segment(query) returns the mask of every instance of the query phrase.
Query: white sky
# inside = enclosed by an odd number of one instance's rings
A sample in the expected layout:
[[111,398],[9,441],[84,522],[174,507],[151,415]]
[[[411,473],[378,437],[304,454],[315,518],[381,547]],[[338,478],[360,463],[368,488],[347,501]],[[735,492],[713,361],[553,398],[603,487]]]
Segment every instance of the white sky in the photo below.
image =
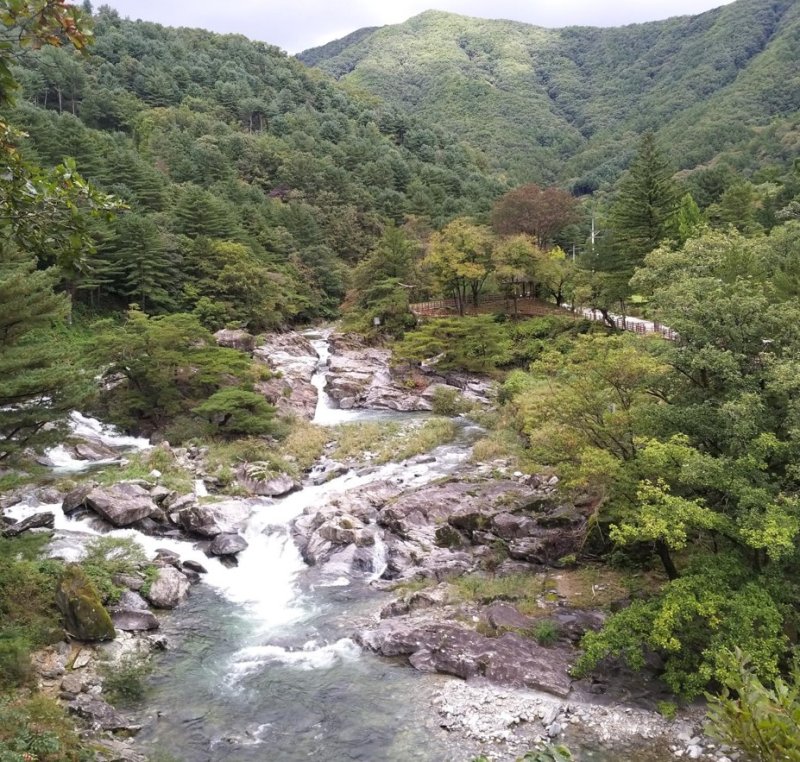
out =
[[399,23],[430,8],[478,17],[511,19],[548,27],[575,25],[612,26],[661,19],[679,15],[693,15],[726,4],[732,0],[353,0],[342,2],[331,0],[164,0],[94,0],[95,8],[105,3],[132,19],[139,18],[172,26],[200,27],[223,33],[234,32],[275,45],[293,53],[334,40],[362,27]]

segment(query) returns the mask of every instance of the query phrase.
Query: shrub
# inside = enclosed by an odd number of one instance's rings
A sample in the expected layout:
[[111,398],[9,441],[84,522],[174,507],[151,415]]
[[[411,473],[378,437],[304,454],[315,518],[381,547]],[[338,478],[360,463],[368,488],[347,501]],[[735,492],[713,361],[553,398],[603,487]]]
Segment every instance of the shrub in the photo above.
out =
[[546,647],[553,645],[558,640],[559,634],[559,628],[556,623],[549,619],[545,619],[536,623],[532,630],[532,635],[539,645]]
[[469,411],[470,405],[464,397],[457,389],[440,385],[435,388],[432,398],[432,407],[434,414],[441,416],[456,416],[461,415]]
[[738,669],[728,680],[720,696],[707,696],[709,703],[707,732],[722,742],[741,748],[749,757],[758,762],[771,762],[775,760],[798,762],[800,757],[800,662],[796,662],[789,679],[776,678],[772,688],[765,686],[750,666],[748,659],[738,649],[734,656]]
[[115,585],[112,578],[117,574],[129,574],[137,572],[147,565],[147,558],[143,549],[135,540],[127,538],[100,537],[90,541],[86,547],[84,559],[81,564],[87,576],[92,581],[104,603],[116,602],[123,591]]
[[28,699],[18,699],[0,698],[0,760],[11,762],[25,762],[30,759],[42,762],[87,762],[93,758],[93,754],[81,742],[71,722],[56,702],[41,695]]
[[128,706],[141,702],[147,693],[146,679],[152,670],[149,660],[132,656],[128,656],[113,664],[105,664],[101,666],[101,675],[103,679],[103,690],[106,697],[113,706]]

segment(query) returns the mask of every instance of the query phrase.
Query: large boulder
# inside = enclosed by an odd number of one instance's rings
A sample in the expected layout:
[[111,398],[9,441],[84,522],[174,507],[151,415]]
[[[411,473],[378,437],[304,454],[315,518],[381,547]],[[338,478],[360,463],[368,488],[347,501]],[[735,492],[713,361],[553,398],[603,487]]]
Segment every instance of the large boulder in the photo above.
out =
[[178,515],[178,521],[180,525],[185,531],[200,537],[211,539],[223,532],[217,523],[215,514],[208,507],[199,505],[194,505],[190,507],[180,511]]
[[389,618],[382,621],[375,629],[357,634],[356,638],[363,646],[386,656],[407,656],[411,664],[421,671],[438,672],[463,678],[484,677],[493,682],[510,686],[542,690],[560,697],[568,697],[573,683],[569,675],[571,652],[565,649],[541,647],[534,641],[514,633],[508,633],[496,638],[490,638],[463,627],[449,624],[421,624]]
[[128,719],[100,698],[82,692],[74,700],[67,704],[69,711],[81,717],[98,730],[136,734],[142,727]]
[[95,588],[80,566],[76,564],[69,564],[65,569],[56,589],[56,603],[64,618],[65,629],[74,638],[81,641],[99,641],[112,640],[115,636],[115,630],[111,617],[103,605]]
[[219,346],[230,348],[249,353],[252,352],[255,346],[255,339],[251,334],[243,330],[233,329],[223,329],[218,331],[214,334],[214,338]]
[[188,594],[190,582],[186,576],[172,566],[164,566],[158,570],[158,575],[144,595],[155,608],[171,609],[176,607]]
[[220,534],[212,542],[209,550],[212,555],[219,556],[226,556],[235,555],[247,548],[248,544],[244,538],[237,534]]
[[278,474],[264,478],[259,478],[257,464],[245,464],[237,470],[237,480],[240,485],[252,494],[264,497],[280,497],[300,488],[301,484],[293,477],[285,473]]
[[118,527],[125,527],[147,518],[157,510],[157,506],[146,489],[138,484],[122,482],[109,488],[96,487],[89,492],[85,499],[85,504],[110,523]]

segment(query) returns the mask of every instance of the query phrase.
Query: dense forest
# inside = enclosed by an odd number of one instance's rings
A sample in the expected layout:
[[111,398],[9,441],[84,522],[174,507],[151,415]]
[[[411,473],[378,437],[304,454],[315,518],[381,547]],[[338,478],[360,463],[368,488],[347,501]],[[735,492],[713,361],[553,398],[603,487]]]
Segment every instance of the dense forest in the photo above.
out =
[[[0,488],[12,489],[36,477],[35,453],[64,439],[69,410],[93,410],[126,429],[182,444],[236,442],[275,454],[299,430],[308,438],[313,424],[280,418],[261,390],[271,371],[244,352],[217,345],[212,333],[227,326],[254,334],[335,319],[369,343],[391,347],[399,364],[489,375],[499,390],[494,406],[479,411],[461,399],[438,400],[444,413],[473,415],[485,430],[476,453],[557,481],[562,500],[589,509],[582,553],[558,560],[559,568],[637,569],[650,583],[583,640],[577,676],[619,659],[637,670],[657,656],[661,677],[680,702],[709,693],[713,733],[758,758],[797,760],[800,504],[798,374],[800,309],[799,6],[787,0],[742,0],[700,16],[611,30],[549,30],[429,12],[397,27],[363,31],[294,60],[275,48],[243,38],[124,20],[108,7],[19,0],[0,4],[5,37],[0,49],[0,200]],[[11,539],[0,542],[0,690],[16,689],[28,680],[28,650],[48,642],[56,617],[49,586],[62,570]],[[657,321],[671,328],[670,341],[617,330],[618,313]],[[419,321],[409,303],[427,298],[450,299],[452,317]],[[0,737],[2,754],[37,724],[35,704],[13,717],[19,738]],[[549,316],[519,320],[517,302],[536,298]],[[62,720],[50,718],[71,746],[79,743]],[[503,306],[478,315],[487,293]],[[582,308],[596,310],[604,320],[579,320]],[[0,719],[15,707],[0,698]]]
[[484,151],[495,166],[517,182],[565,183],[580,193],[591,192],[616,179],[635,151],[636,135],[648,130],[657,130],[677,168],[687,170],[721,161],[748,173],[797,155],[800,84],[795,63],[800,37],[800,8],[790,0],[739,0],[706,13],[613,29],[578,27],[550,30],[516,22],[483,20],[430,10],[399,25],[369,30],[299,55],[300,60],[330,73],[350,86],[377,95],[400,110],[456,131],[468,142]]

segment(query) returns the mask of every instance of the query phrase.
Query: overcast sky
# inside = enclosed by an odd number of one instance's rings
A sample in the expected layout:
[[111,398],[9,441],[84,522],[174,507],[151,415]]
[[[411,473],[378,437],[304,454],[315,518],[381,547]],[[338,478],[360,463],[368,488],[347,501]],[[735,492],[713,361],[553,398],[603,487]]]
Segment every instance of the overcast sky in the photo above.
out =
[[293,53],[334,40],[362,27],[398,23],[431,8],[479,17],[511,19],[549,27],[572,25],[612,26],[661,19],[677,15],[696,14],[725,4],[731,0],[385,0],[349,0],[345,2],[324,0],[95,0],[95,8],[105,3],[115,8],[124,16],[159,22],[165,25],[199,27],[223,33],[234,32],[275,45]]

